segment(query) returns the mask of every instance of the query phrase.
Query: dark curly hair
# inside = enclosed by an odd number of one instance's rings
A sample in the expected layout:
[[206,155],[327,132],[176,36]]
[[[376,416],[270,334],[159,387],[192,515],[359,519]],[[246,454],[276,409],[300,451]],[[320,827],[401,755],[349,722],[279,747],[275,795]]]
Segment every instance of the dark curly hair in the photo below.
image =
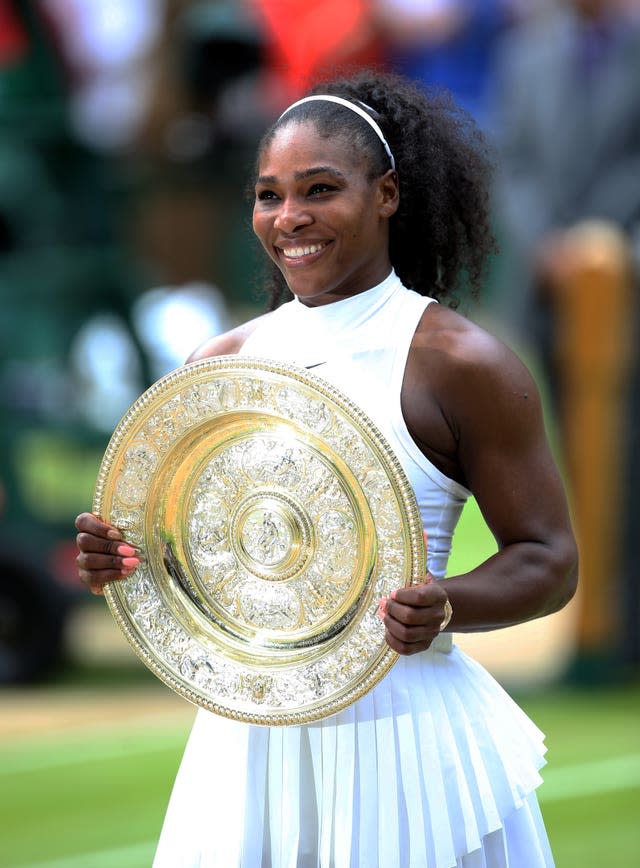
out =
[[[332,94],[364,105],[381,128],[394,156],[399,180],[400,205],[390,222],[389,251],[391,263],[403,283],[423,295],[430,295],[455,307],[459,290],[469,288],[475,298],[482,283],[489,254],[496,250],[490,217],[489,191],[492,165],[485,141],[471,118],[444,92],[430,91],[395,74],[364,70],[353,75],[321,82],[308,92]],[[390,169],[389,158],[374,131],[355,113],[333,102],[312,101],[290,110],[267,130],[259,145],[258,159],[280,128],[292,122],[312,121],[322,137],[341,135],[368,161],[370,178],[378,177]],[[267,279],[271,310],[275,308],[289,292],[281,272],[274,265]]]

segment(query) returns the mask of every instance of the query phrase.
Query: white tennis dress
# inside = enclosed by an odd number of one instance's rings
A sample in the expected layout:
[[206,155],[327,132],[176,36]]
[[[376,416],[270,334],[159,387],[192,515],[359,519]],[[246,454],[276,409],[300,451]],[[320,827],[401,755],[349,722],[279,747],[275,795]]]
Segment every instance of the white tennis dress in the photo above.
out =
[[[153,868],[501,868],[536,868],[554,865],[535,794],[544,760],[543,735],[484,668],[453,645],[450,634],[441,634],[425,653],[401,658],[371,692],[338,714],[307,726],[263,727],[241,723],[199,710],[171,796]],[[280,307],[245,343],[242,354],[296,363],[329,380],[363,408],[390,442],[414,488],[429,541],[428,567],[436,579],[444,577],[454,529],[469,491],[437,470],[418,450],[403,421],[400,401],[401,385],[412,336],[429,300],[405,288],[393,272],[382,284],[360,295],[312,309],[295,300]]]

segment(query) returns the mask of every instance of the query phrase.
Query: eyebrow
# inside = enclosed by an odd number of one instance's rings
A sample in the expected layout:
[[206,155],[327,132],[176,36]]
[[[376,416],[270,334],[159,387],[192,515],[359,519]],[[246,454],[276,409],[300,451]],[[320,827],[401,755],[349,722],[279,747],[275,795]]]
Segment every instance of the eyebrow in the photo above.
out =
[[[338,170],[330,166],[317,166],[295,173],[294,178],[297,182],[319,174],[329,174],[346,181],[345,175]],[[277,176],[269,175],[264,175],[257,178],[256,183],[267,184],[276,184],[278,181]]]

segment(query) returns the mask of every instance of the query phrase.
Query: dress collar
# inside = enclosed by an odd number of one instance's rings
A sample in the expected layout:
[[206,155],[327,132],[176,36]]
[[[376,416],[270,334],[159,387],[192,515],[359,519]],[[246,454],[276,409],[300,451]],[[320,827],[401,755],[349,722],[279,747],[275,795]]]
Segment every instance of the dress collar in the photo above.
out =
[[326,326],[347,324],[350,331],[356,329],[372,318],[375,314],[402,285],[393,268],[388,276],[380,283],[370,289],[356,295],[328,304],[311,307],[304,305],[295,295],[292,304],[296,315],[317,323],[321,323]]

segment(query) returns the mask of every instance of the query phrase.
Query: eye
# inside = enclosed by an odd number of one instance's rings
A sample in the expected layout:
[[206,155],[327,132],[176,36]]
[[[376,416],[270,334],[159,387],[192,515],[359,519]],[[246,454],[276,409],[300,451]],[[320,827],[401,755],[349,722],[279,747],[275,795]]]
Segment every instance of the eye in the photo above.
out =
[[308,195],[318,195],[323,193],[332,192],[336,189],[336,187],[327,183],[318,182],[312,185],[309,190]]
[[269,189],[265,189],[256,192],[256,199],[259,201],[264,201],[275,200],[277,197],[273,191]]

